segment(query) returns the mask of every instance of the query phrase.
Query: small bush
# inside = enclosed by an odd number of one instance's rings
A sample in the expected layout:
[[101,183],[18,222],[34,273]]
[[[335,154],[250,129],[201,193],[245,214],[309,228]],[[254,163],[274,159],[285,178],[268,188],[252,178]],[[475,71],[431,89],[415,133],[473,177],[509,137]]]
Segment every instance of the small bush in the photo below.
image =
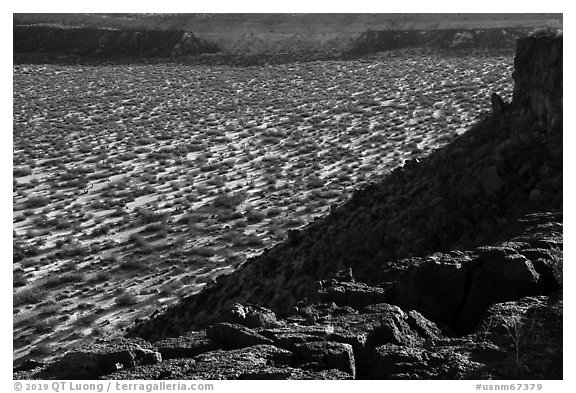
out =
[[80,273],[68,273],[55,277],[51,277],[47,279],[42,286],[47,289],[51,289],[70,283],[80,283],[84,281],[84,276]]
[[15,177],[15,178],[27,176],[32,174],[32,170],[30,168],[26,167],[14,167],[13,170],[13,177]]
[[126,292],[127,293],[123,293],[116,297],[115,302],[116,305],[120,307],[125,307],[134,305],[138,303],[138,299],[136,295]]
[[246,213],[246,218],[249,223],[254,223],[261,222],[266,216],[267,215],[263,212],[259,211],[250,211]]
[[23,272],[14,272],[13,275],[13,285],[16,289],[16,287],[21,287],[26,286],[27,282],[27,278],[25,276]]
[[240,205],[244,201],[246,197],[246,193],[238,193],[234,194],[223,194],[216,197],[213,204],[217,207],[221,207],[233,209]]
[[42,207],[46,205],[50,202],[49,198],[45,196],[40,195],[38,196],[29,196],[28,200],[25,203],[25,207],[29,209]]
[[25,305],[35,304],[39,303],[44,300],[45,300],[46,296],[46,291],[42,289],[38,288],[33,288],[29,289],[25,289],[13,295],[13,307],[19,307]]

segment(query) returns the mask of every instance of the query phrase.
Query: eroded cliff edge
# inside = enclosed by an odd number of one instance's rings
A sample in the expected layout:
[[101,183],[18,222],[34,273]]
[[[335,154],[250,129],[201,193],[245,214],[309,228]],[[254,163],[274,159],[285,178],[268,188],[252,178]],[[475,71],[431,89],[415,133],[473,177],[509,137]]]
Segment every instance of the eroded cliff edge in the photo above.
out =
[[450,144],[418,162],[412,161],[365,189],[324,218],[291,235],[289,239],[198,293],[132,328],[125,339],[89,343],[66,354],[51,364],[29,364],[14,375],[21,378],[217,379],[374,378],[562,378],[562,37],[530,37],[519,41],[514,73],[515,87],[512,105],[503,113],[486,118]]

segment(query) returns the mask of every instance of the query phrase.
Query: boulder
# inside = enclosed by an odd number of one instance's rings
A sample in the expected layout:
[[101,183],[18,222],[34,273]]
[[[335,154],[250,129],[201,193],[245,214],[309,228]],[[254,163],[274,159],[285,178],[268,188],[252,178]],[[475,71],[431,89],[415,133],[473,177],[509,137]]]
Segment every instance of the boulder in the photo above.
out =
[[458,317],[456,328],[458,332],[465,333],[473,329],[484,311],[494,303],[517,299],[539,293],[539,275],[535,270],[531,262],[525,257],[519,254],[515,250],[498,247],[484,247],[477,251],[479,259],[471,275],[469,288],[466,299],[463,303],[462,310]]
[[374,287],[358,282],[329,281],[324,284],[323,289],[319,293],[320,302],[327,303],[332,302],[339,306],[348,306],[357,310],[370,304],[384,302],[386,301],[385,290],[378,287]]
[[299,329],[286,329],[278,331],[269,330],[261,333],[272,340],[277,347],[293,350],[296,345],[316,341],[323,341],[328,335],[325,329],[318,329],[317,334],[308,334],[303,332]]
[[407,320],[408,326],[420,336],[426,339],[434,340],[442,337],[442,333],[435,323],[427,319],[421,314],[415,310],[410,310],[408,314]]
[[[279,368],[289,367],[292,362],[293,355],[290,351],[278,348],[271,345],[257,345],[234,350],[221,350],[209,352],[199,355],[195,359],[194,366],[187,370],[182,379],[258,379],[278,379],[279,375]],[[285,372],[280,379],[289,379],[289,372]]]
[[119,339],[107,340],[103,339],[82,345],[68,352],[61,358],[49,366],[48,372],[60,379],[95,379],[101,376],[123,369],[131,368],[139,365],[154,364],[161,362],[162,360],[161,354],[150,344],[143,340],[131,339]]
[[461,306],[461,302],[466,293],[466,278],[470,269],[469,259],[462,257],[452,257],[446,254],[444,259],[440,260],[430,258],[415,266],[411,266],[404,271],[397,280],[396,284],[390,291],[390,302],[397,305],[406,310],[416,310],[428,319],[445,326],[452,326]]
[[176,358],[191,358],[199,354],[217,349],[215,345],[208,339],[205,331],[192,331],[185,335],[174,338],[168,338],[154,343],[154,345],[158,350],[164,360]]
[[492,93],[491,98],[492,111],[494,116],[499,116],[503,114],[506,110],[507,106],[499,95],[495,93]]
[[272,327],[279,325],[274,312],[267,308],[250,304],[243,305],[239,303],[236,303],[227,310],[221,317],[221,322],[225,322],[244,325],[249,328]]
[[174,359],[165,360],[160,363],[148,365],[137,366],[133,368],[125,369],[109,374],[102,376],[101,379],[112,380],[164,380],[168,379],[172,380],[177,379],[183,379],[185,374],[195,363],[194,359],[186,358]]
[[475,379],[485,374],[483,365],[470,359],[464,354],[459,353],[450,347],[432,351],[419,347],[408,347],[391,344],[386,344],[375,349],[372,364],[372,376],[376,379]]
[[219,348],[226,349],[235,349],[264,344],[273,344],[273,341],[265,337],[242,325],[226,323],[219,323],[207,329],[206,334],[209,339]]
[[355,363],[353,351],[351,345],[347,344],[329,341],[318,341],[301,344],[297,344],[293,347],[299,361],[306,363],[307,367],[323,369],[337,369],[345,372],[354,377],[356,373],[355,368]]
[[[407,345],[405,346],[415,345],[422,342],[422,338],[411,329],[407,322],[408,316],[398,308],[396,307],[399,312],[396,311],[379,314],[379,326],[375,327],[369,334],[367,338],[366,346],[372,348],[387,343],[391,343],[399,345]],[[390,306],[386,304],[385,306]]]
[[[358,313],[357,311],[349,306],[340,307],[333,302],[323,302],[318,304],[306,304],[298,305],[293,309],[294,314],[288,319],[293,322],[297,322],[310,324],[314,324],[320,321],[324,321],[333,317],[334,316]],[[323,298],[320,293],[320,298]]]

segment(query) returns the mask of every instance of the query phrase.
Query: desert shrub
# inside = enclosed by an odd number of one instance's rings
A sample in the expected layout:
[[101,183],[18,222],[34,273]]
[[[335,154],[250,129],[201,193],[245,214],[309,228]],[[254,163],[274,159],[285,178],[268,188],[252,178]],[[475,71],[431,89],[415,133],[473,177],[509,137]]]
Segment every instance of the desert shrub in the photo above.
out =
[[138,303],[138,299],[136,295],[133,294],[128,292],[124,292],[116,297],[115,300],[115,305],[121,307],[125,307],[134,305]]
[[33,322],[32,325],[33,328],[35,333],[40,334],[48,333],[54,330],[54,329],[58,324],[59,323],[57,319],[53,318],[49,319],[43,318]]
[[253,210],[246,213],[246,218],[249,223],[254,223],[261,222],[266,216],[265,212],[257,211]]
[[340,173],[337,178],[338,178],[339,181],[350,181],[352,180],[350,175],[347,173]]
[[79,261],[71,260],[67,262],[60,268],[59,272],[67,272],[74,271],[78,269],[78,262]]
[[209,257],[213,256],[217,254],[217,250],[214,249],[209,247],[203,246],[199,247],[195,247],[191,248],[188,252],[189,255],[195,255],[203,257]]
[[13,177],[17,178],[18,177],[22,177],[27,176],[32,174],[32,172],[31,168],[25,167],[14,167],[13,170]]
[[259,236],[255,235],[249,235],[244,239],[244,243],[249,246],[261,246],[263,243],[263,241]]
[[171,181],[170,183],[170,187],[174,190],[176,191],[180,189],[183,185],[182,182],[176,181]]
[[119,269],[124,270],[140,270],[144,269],[148,266],[144,260],[140,258],[133,257],[125,260],[119,265]]
[[22,271],[17,271],[13,272],[13,287],[21,287],[26,286],[27,282],[27,279]]
[[149,210],[145,209],[140,212],[142,221],[147,224],[153,223],[154,222],[163,221],[167,220],[168,216],[167,213],[159,213]]
[[106,271],[107,272],[101,272],[97,273],[92,277],[87,282],[92,284],[95,283],[100,283],[109,281],[111,277],[111,275],[110,273]]
[[210,185],[212,185],[216,187],[221,187],[225,185],[225,182],[221,177],[217,176],[212,178],[211,178],[206,182]]
[[34,257],[34,256],[38,255],[39,251],[39,246],[32,244],[27,244],[19,242],[15,242],[13,245],[13,262],[19,262],[26,258]]
[[282,209],[281,209],[277,207],[271,207],[267,209],[266,209],[265,213],[267,217],[272,217],[276,216],[282,212]]
[[313,175],[308,177],[307,182],[306,184],[309,189],[319,188],[323,186],[324,185],[324,181],[320,178],[316,176]]
[[90,313],[82,316],[78,318],[77,319],[74,324],[77,326],[85,327],[90,326],[100,317],[94,313]]
[[29,353],[31,357],[40,356],[45,356],[51,354],[53,350],[51,346],[45,343],[39,343],[32,348]]
[[28,197],[28,199],[25,203],[25,207],[29,209],[34,208],[42,207],[46,205],[51,201],[48,197],[41,195],[33,195]]
[[222,194],[216,197],[213,203],[216,207],[220,207],[232,209],[236,208],[239,205],[246,199],[246,193],[236,193],[234,194]]
[[119,159],[123,161],[128,161],[136,158],[139,156],[134,152],[125,152],[119,155]]
[[69,243],[62,245],[60,249],[57,254],[60,257],[66,258],[73,257],[84,256],[89,254],[89,247],[81,244],[82,243]]
[[166,232],[170,229],[169,225],[165,222],[155,222],[157,223],[152,223],[148,225],[143,229],[142,228],[141,233],[147,233]]
[[95,228],[94,229],[91,233],[91,236],[95,236],[93,237],[104,235],[108,233],[111,230],[112,226],[110,223],[105,223]]
[[51,289],[70,283],[80,283],[84,281],[84,275],[80,273],[73,272],[69,273],[54,277],[50,277],[44,282],[42,286],[47,289]]
[[280,141],[280,139],[276,137],[272,136],[264,136],[261,140],[262,143],[265,144],[278,144]]
[[39,303],[44,300],[45,300],[46,296],[46,290],[39,288],[31,288],[29,289],[25,289],[13,295],[13,307],[19,307],[25,305],[35,304]]
[[79,146],[78,151],[81,153],[88,153],[92,151],[92,147],[89,145],[85,143],[84,143]]

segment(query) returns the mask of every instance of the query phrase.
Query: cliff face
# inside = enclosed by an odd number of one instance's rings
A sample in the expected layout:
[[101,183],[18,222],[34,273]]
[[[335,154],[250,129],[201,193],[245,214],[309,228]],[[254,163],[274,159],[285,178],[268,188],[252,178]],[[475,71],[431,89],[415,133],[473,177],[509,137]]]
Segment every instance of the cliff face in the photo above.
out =
[[148,31],[77,28],[67,29],[43,26],[13,26],[14,42],[13,51],[17,54],[49,54],[79,56],[95,58],[142,57],[167,57],[183,55],[197,55],[203,53],[212,53],[218,51],[215,46],[197,38],[193,33],[181,31]]
[[513,107],[529,113],[537,119],[539,123],[545,125],[548,130],[560,128],[562,124],[563,84],[563,52],[562,48],[563,42],[562,37],[549,36],[536,39],[528,37],[518,40],[517,54],[514,62],[515,68],[513,75],[515,82],[513,97]]
[[448,30],[410,31],[368,31],[361,34],[345,51],[350,54],[361,54],[410,47],[427,47],[449,49],[491,48],[508,49],[514,49],[518,37],[526,36],[530,29],[489,29],[463,30],[452,29]]

